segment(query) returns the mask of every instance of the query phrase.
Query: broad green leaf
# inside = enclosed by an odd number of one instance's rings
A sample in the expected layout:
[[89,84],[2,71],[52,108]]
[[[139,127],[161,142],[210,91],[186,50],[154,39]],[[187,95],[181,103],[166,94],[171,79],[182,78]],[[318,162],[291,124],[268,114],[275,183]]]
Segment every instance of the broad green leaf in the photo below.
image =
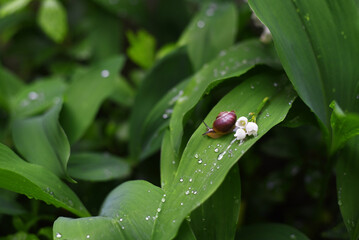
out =
[[359,112],[359,107],[356,98],[359,92],[359,70],[357,66],[359,62],[359,49],[357,45],[359,37],[359,28],[357,23],[359,12],[353,0],[349,0],[345,2],[324,0],[308,1],[256,0],[250,0],[249,4],[257,16],[270,29],[280,59],[287,74],[299,95],[325,125],[329,127],[330,110],[328,105],[335,99],[344,111]]
[[175,239],[176,240],[195,240],[197,239],[194,234],[189,222],[188,221],[184,221],[181,226],[179,230],[179,232]]
[[162,189],[167,190],[167,186],[171,185],[172,182],[177,170],[179,164],[179,160],[178,160],[170,139],[170,133],[168,129],[167,129],[165,133],[162,141],[161,154],[160,168],[161,174],[161,185]]
[[81,137],[92,122],[102,102],[114,92],[116,88],[116,82],[118,79],[118,74],[124,63],[124,57],[114,57],[102,62],[86,71],[75,76],[72,82],[69,86],[68,90],[65,94],[65,98],[63,110],[61,113],[61,123],[69,139],[70,143],[74,143]]
[[122,77],[118,77],[118,78],[116,81],[116,85],[114,91],[110,97],[111,99],[121,105],[127,106],[131,106],[133,105],[135,92],[134,90],[129,84],[126,80],[126,79]]
[[231,46],[234,42],[237,30],[237,14],[235,5],[231,3],[221,3],[213,4],[205,4],[200,11],[194,18],[183,34],[179,42],[179,45],[187,45],[187,50],[195,70],[199,69],[206,63],[210,61],[217,56],[220,51]]
[[31,1],[32,0],[14,0],[10,1],[1,6],[0,11],[0,18],[2,18],[8,15],[14,14],[15,13],[25,8]]
[[25,162],[21,159],[13,152],[9,148],[2,144],[0,144],[0,187],[11,191],[26,195],[30,198],[34,198],[46,202],[47,204],[51,204],[57,207],[61,207],[79,216],[84,217],[90,215],[77,196],[73,191],[56,176],[45,168],[41,166]]
[[142,150],[143,141],[141,138],[144,130],[144,123],[154,106],[162,97],[165,94],[174,86],[187,77],[192,73],[191,66],[188,57],[184,48],[180,48],[158,61],[146,76],[142,84],[138,90],[130,120],[130,152],[133,161],[137,161]]
[[264,74],[251,77],[235,88],[219,101],[219,102],[206,117],[205,122],[212,123],[220,111],[234,110],[238,116],[248,116],[249,112],[254,112],[263,101],[264,98],[269,97],[269,102],[264,107],[261,114],[258,116],[257,121],[259,128],[257,137],[248,137],[242,144],[235,142],[232,134],[227,135],[217,139],[213,139],[202,135],[207,129],[204,125],[199,126],[188,142],[183,154],[175,177],[171,185],[167,187],[165,203],[161,206],[162,210],[156,220],[155,227],[152,238],[157,240],[164,239],[170,239],[174,237],[182,221],[187,215],[211,196],[220,185],[231,168],[242,155],[259,139],[274,126],[284,119],[296,95],[283,76]]
[[141,67],[146,69],[150,68],[153,64],[155,59],[155,53],[156,41],[154,37],[144,30],[139,30],[136,34],[131,31],[128,31],[126,35],[130,45],[127,50],[127,54],[132,61],[137,64]]
[[38,23],[44,32],[52,39],[58,43],[62,43],[66,36],[68,28],[67,23],[67,16],[65,8],[62,5],[59,0],[42,0],[40,8],[38,14]]
[[250,40],[232,47],[227,50],[222,52],[216,59],[196,73],[184,90],[184,92],[178,100],[174,108],[170,122],[171,138],[174,147],[177,153],[179,150],[183,133],[183,125],[184,119],[190,110],[199,102],[203,95],[209,93],[211,89],[226,79],[242,75],[252,68],[257,64],[267,64],[274,67],[278,62],[273,48],[262,44],[256,40]]
[[115,0],[108,1],[110,0],[92,0],[92,1],[97,3],[101,6],[108,10],[108,11],[121,16],[132,20],[138,23],[144,23],[148,21],[147,8],[146,2],[144,1],[138,1],[134,2],[133,0],[123,0],[119,1]]
[[249,226],[243,226],[239,231],[236,236],[235,240],[266,240],[270,239],[281,240],[309,240],[309,238],[295,228],[283,224],[270,223],[266,224],[261,224]]
[[236,231],[239,215],[241,195],[241,185],[238,166],[235,164],[227,175],[224,181],[212,196],[208,199],[199,207],[191,213],[191,225],[196,236],[200,240],[220,239],[224,240],[229,239],[234,239]]
[[163,191],[159,188],[145,181],[128,181],[115,188],[107,197],[100,211],[100,216],[87,218],[73,219],[60,217],[55,221],[53,229],[54,238],[69,239],[75,240],[80,239],[136,239],[140,240],[145,239],[150,239],[154,221],[159,211],[158,207],[163,196]]
[[68,171],[71,176],[76,179],[84,180],[89,181],[107,181],[113,179],[117,179],[127,177],[130,173],[130,168],[127,162],[120,158],[109,154],[92,153],[88,152],[89,153],[76,153],[71,155],[68,166]]
[[168,127],[170,118],[171,117],[174,105],[181,96],[185,87],[188,83],[188,79],[182,81],[169,91],[152,109],[145,120],[142,135],[140,138],[143,143],[141,157],[139,158],[144,159],[159,149],[162,139],[163,139],[164,129]]
[[49,79],[51,80],[38,81],[21,89],[12,99],[12,108],[11,110],[13,119],[17,119],[29,117],[45,112],[55,104],[59,103],[67,87],[65,83],[61,79]]
[[44,167],[60,177],[67,178],[70,180],[67,173],[67,164],[70,154],[70,146],[66,135],[59,123],[59,116],[62,106],[62,101],[61,98],[59,102],[54,104],[50,109],[39,115],[26,118],[19,118],[13,121],[12,134],[15,145],[17,149],[26,160],[32,163],[40,165]]
[[17,215],[23,214],[27,212],[26,211],[21,204],[16,201],[16,198],[17,194],[13,192],[2,189],[0,189],[0,214]]
[[357,136],[350,139],[347,144],[342,151],[339,152],[339,156],[336,169],[337,183],[338,199],[338,203],[343,219],[349,233],[351,240],[357,240],[359,237],[359,208],[358,204],[359,198],[359,193],[358,189],[359,181],[359,137]]
[[16,76],[6,69],[0,66],[0,107],[4,108],[5,110],[9,110],[11,106],[11,99],[23,86],[23,84],[20,79],[19,80]]
[[332,102],[330,106],[333,110],[331,117],[332,137],[331,153],[333,153],[342,147],[343,147],[346,142],[351,138],[359,134],[359,114],[353,113],[344,113],[340,107],[336,102]]

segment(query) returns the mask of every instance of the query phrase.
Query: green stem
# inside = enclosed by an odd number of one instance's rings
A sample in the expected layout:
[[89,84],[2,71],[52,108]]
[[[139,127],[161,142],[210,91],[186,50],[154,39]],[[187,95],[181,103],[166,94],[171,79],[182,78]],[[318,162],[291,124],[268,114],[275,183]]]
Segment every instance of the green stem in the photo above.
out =
[[252,122],[256,122],[256,119],[259,114],[260,114],[263,109],[263,108],[268,101],[269,99],[269,97],[265,97],[262,101],[258,107],[255,112],[252,112],[248,115],[253,117],[250,118],[251,123]]

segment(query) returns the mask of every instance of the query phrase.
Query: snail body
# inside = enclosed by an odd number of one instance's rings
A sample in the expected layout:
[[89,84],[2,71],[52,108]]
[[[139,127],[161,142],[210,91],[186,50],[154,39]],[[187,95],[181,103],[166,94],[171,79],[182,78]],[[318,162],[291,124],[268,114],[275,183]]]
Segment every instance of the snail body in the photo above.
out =
[[207,131],[202,135],[206,135],[212,138],[218,138],[222,136],[232,132],[235,127],[235,122],[236,124],[237,117],[234,111],[223,111],[225,112],[220,112],[213,123],[213,128],[210,128],[204,121],[205,127],[206,125]]

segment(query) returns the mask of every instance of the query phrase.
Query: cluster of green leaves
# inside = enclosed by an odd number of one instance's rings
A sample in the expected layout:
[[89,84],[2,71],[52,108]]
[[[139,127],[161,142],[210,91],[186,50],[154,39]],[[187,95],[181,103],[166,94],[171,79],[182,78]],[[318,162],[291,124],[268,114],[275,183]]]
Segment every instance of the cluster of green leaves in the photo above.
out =
[[[349,0],[344,4],[339,1],[258,0],[236,3],[229,1],[210,2],[161,0],[157,2],[122,0],[65,1],[55,0],[2,0],[0,7],[0,47],[5,53],[0,70],[0,189],[0,217],[13,219],[12,225],[18,232],[0,239],[241,239],[309,239],[302,231],[313,237],[336,238],[355,240],[359,238],[358,178],[359,164],[359,67],[359,50],[356,46],[359,39],[359,15],[357,2]],[[302,232],[291,226],[294,221],[263,219],[252,219],[244,214],[254,215],[255,211],[268,214],[269,210],[256,202],[257,195],[283,205],[288,201],[285,196],[296,184],[282,183],[298,174],[297,163],[301,166],[308,162],[324,166],[322,171],[308,169],[302,192],[308,192],[318,205],[309,207],[320,224],[329,223],[323,216],[325,202],[338,203],[342,218],[336,217],[325,229],[339,225],[323,234],[311,226],[296,225]],[[257,114],[258,135],[238,142],[231,133],[215,140],[203,135],[207,128],[200,122],[212,123],[219,112],[234,110],[237,116],[246,116],[256,111],[266,98],[270,99]],[[286,170],[274,169],[267,183],[264,177],[258,176],[261,158],[269,161],[273,158],[287,158]],[[273,42],[262,43],[257,35],[266,26],[271,31]],[[337,200],[329,193],[334,168],[336,174]],[[251,21],[252,11],[265,26],[256,30]],[[318,159],[302,158],[307,150],[319,154]],[[63,212],[45,205],[40,205],[38,200],[67,211]],[[339,208],[335,205],[329,209],[333,217]],[[265,190],[253,187],[257,183],[267,185]],[[314,139],[314,134],[322,134],[322,138]],[[39,25],[44,33],[36,33]],[[22,199],[21,194],[35,200]],[[302,144],[295,144],[296,136]],[[312,146],[323,145],[323,150]],[[259,224],[263,220],[273,223]],[[139,31],[130,30],[134,25]]]

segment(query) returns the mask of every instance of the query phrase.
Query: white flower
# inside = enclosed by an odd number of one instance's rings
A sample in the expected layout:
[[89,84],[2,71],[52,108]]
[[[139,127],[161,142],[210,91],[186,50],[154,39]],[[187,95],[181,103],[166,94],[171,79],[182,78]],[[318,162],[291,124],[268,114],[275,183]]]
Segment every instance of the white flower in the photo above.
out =
[[246,126],[246,129],[248,136],[253,135],[253,136],[257,136],[258,129],[258,125],[256,123],[252,122],[248,122]]
[[237,140],[243,140],[246,136],[246,132],[241,128],[239,128],[234,135],[234,138],[235,136]]
[[235,125],[237,126],[235,127],[241,128],[245,128],[248,122],[248,119],[245,117],[243,116],[241,117],[237,120]]

